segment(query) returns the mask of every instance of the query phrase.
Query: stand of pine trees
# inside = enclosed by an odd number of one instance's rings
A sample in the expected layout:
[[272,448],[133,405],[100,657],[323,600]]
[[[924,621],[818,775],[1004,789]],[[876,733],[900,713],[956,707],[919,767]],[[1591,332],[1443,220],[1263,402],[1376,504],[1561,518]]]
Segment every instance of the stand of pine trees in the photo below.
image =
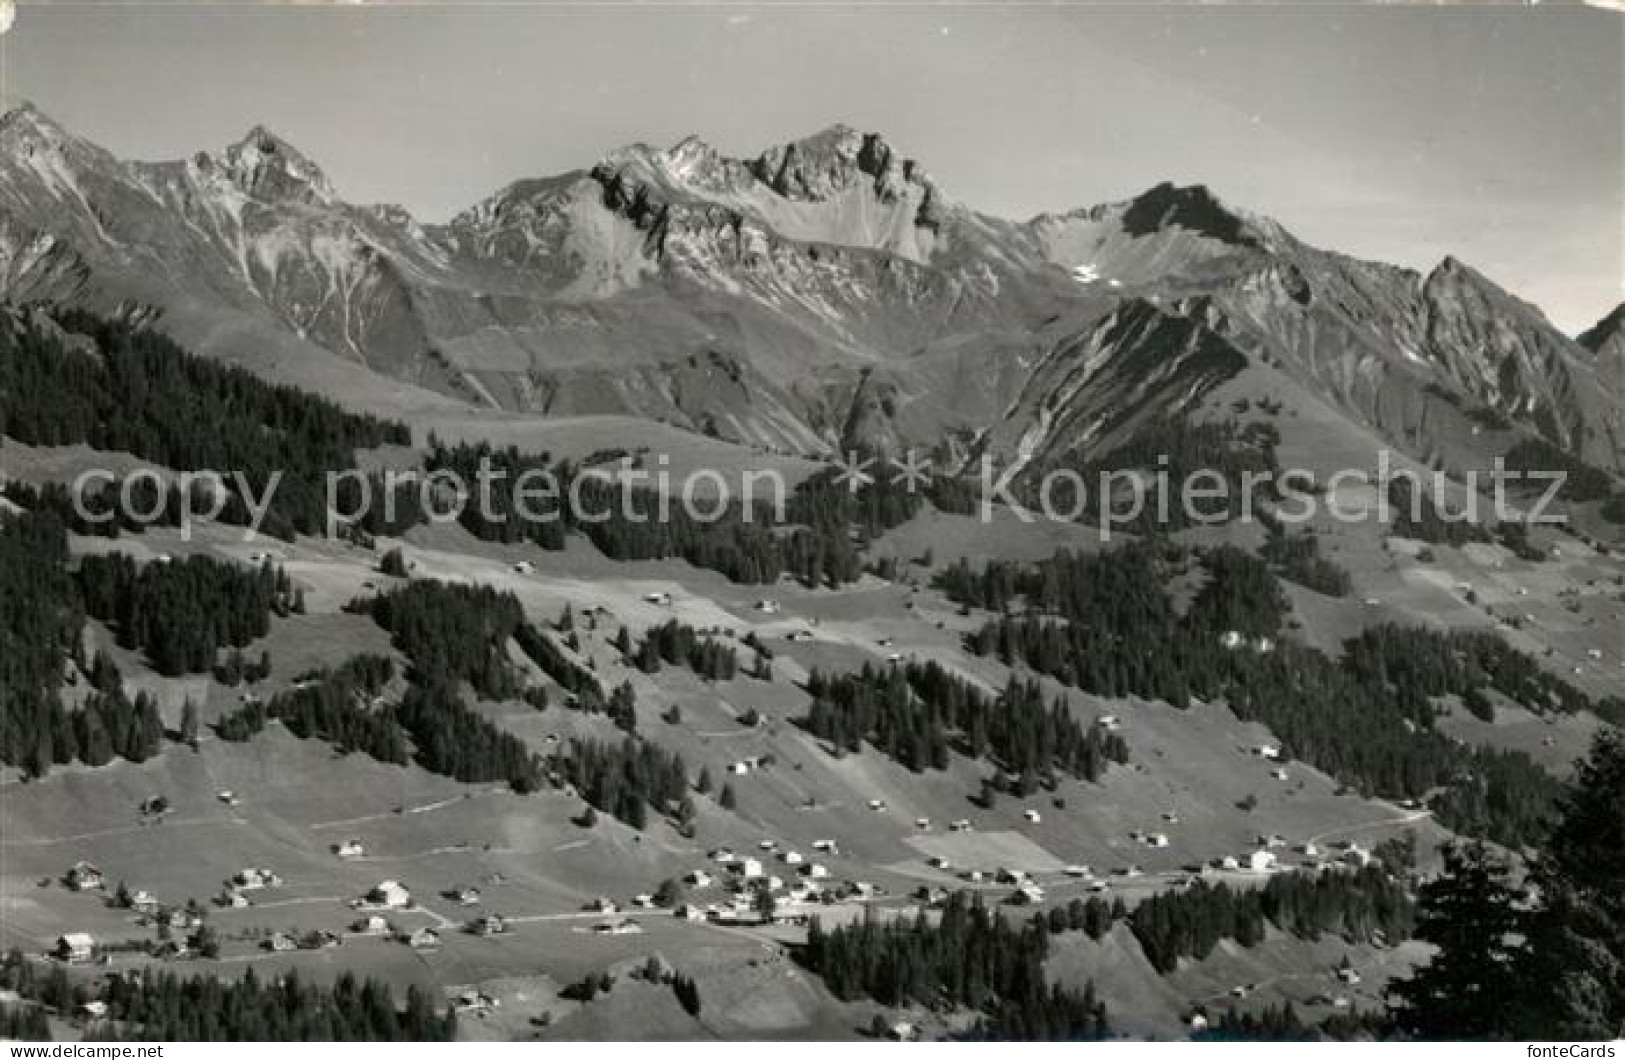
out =
[[550,677],[564,688],[572,697],[565,702],[570,708],[589,714],[605,714],[621,729],[629,733],[635,732],[637,727],[636,696],[630,682],[625,681],[607,692],[595,672],[564,651],[551,635],[528,622],[518,628],[515,635],[520,648]]
[[413,760],[428,771],[469,783],[505,782],[520,795],[537,790],[542,782],[541,762],[521,741],[470,710],[444,676],[418,675],[420,683],[409,686],[397,704],[375,704],[372,700],[393,675],[393,663],[382,656],[360,656],[331,673],[324,673],[264,703],[255,700],[219,720],[215,731],[224,741],[243,742],[262,732],[270,720],[279,720],[297,738],[323,740],[342,752],[362,752],[381,762],[401,765]]
[[0,1038],[9,1041],[52,1041],[49,1020],[44,1007],[36,1004],[7,1005],[0,1009]]
[[24,512],[0,517],[0,759],[11,765],[22,765],[37,776],[58,760],[58,746],[74,747],[68,761],[78,754],[61,701],[65,659],[83,660],[80,632],[83,624],[83,607],[67,567],[67,545],[61,524],[51,517]]
[[91,767],[105,765],[117,756],[136,763],[144,761],[160,753],[166,732],[157,704],[145,690],[139,692],[132,702],[125,693],[122,678],[116,667],[104,653],[97,652],[88,677],[93,690],[80,708],[69,715],[73,728],[73,741],[58,741],[56,761],[60,764],[70,760],[70,749],[77,748],[71,755]]
[[1232,939],[1246,948],[1264,942],[1267,924],[1308,940],[1332,933],[1354,944],[1380,940],[1392,945],[1409,937],[1413,926],[1413,902],[1403,886],[1383,866],[1373,865],[1357,870],[1333,870],[1319,873],[1297,872],[1274,874],[1262,888],[1239,888],[1199,880],[1184,889],[1155,893],[1136,906],[1127,921],[1153,966],[1166,975],[1176,969],[1180,957],[1199,960],[1208,956],[1222,939]]
[[[1023,602],[1028,613],[994,618],[966,639],[971,651],[1030,668],[1100,696],[1156,698],[1182,707],[1197,699],[1226,702],[1239,717],[1268,725],[1292,753],[1363,792],[1393,797],[1420,797],[1444,787],[1432,804],[1441,821],[1514,846],[1533,840],[1560,787],[1555,779],[1523,753],[1468,749],[1437,732],[1428,693],[1494,686],[1538,709],[1618,710],[1539,672],[1533,661],[1496,641],[1420,630],[1374,631],[1353,641],[1341,662],[1291,639],[1277,639],[1287,603],[1265,561],[1232,548],[1213,549],[1200,556],[1206,579],[1181,617],[1163,585],[1189,568],[1187,553],[1163,542],[1139,542],[1098,554],[1061,553],[1032,567],[996,562],[977,572],[961,564],[944,572],[938,583],[962,604],[1006,611]],[[1220,639],[1232,629],[1256,641],[1248,646],[1227,649]],[[1271,651],[1256,650],[1258,637],[1271,638]],[[1457,651],[1463,659],[1448,665],[1440,660]]]
[[702,1001],[697,984],[692,977],[677,974],[672,977],[671,984],[676,999],[685,1012],[692,1017],[696,1017],[701,1013]]
[[1060,698],[1047,704],[1036,682],[1012,679],[1002,694],[995,697],[933,662],[880,667],[868,663],[858,672],[828,677],[815,670],[806,687],[814,702],[802,724],[812,733],[849,752],[857,752],[865,741],[914,771],[947,768],[950,749],[995,762],[1024,796],[1062,773],[1092,781],[1101,776],[1108,762],[1126,762],[1127,745],[1115,734],[1079,724]]
[[[451,1041],[456,1030],[455,1016],[450,1007],[438,1012],[429,994],[410,987],[403,1003],[398,1005],[388,984],[373,978],[359,980],[350,972],[341,973],[329,986],[312,983],[291,972],[273,982],[262,981],[251,968],[235,981],[209,976],[184,977],[156,968],[75,983],[60,966],[43,969],[14,949],[0,963],[0,985],[34,1004],[23,1010],[44,1014],[46,1007],[67,1014],[86,1001],[101,1000],[108,1005],[108,1021],[87,1040],[188,1041]],[[41,1020],[33,1019],[23,1025],[39,1032]],[[48,1041],[48,1032],[36,1036]]]
[[1092,984],[1082,993],[1047,984],[1044,969],[1050,933],[1042,916],[1017,924],[987,909],[980,897],[960,892],[950,896],[938,916],[886,919],[870,916],[860,922],[827,929],[815,918],[798,958],[842,1001],[868,997],[888,1006],[917,1004],[940,1010],[968,1009],[981,1013],[970,1037],[997,1040],[1079,1040],[1107,1038],[1109,1031],[1105,1006],[1094,997]]
[[[76,505],[72,488],[63,483],[51,482],[36,485],[18,480],[6,482],[0,489],[0,495],[18,506],[40,514],[50,514],[74,534],[115,539],[125,532],[138,532],[150,527],[175,527],[181,525],[186,500],[177,483],[162,488],[149,477],[133,476],[128,480],[120,478],[83,488]],[[201,502],[192,510],[207,511],[209,505]],[[120,500],[121,496],[129,497],[127,505]]]
[[138,564],[124,553],[82,556],[77,578],[88,615],[111,624],[122,647],[143,651],[156,672],[168,676],[213,671],[220,648],[241,648],[269,633],[271,615],[291,615],[298,599],[286,572],[267,564],[256,570],[198,555],[172,561]]
[[411,660],[410,685],[392,715],[413,741],[415,760],[427,770],[467,782],[505,781],[519,794],[536,790],[542,781],[540,761],[520,740],[469,709],[458,692],[458,682],[465,682],[480,696],[497,700],[523,694],[522,680],[507,656],[507,643],[526,626],[523,609],[514,595],[485,587],[421,580],[371,598],[354,601],[351,609],[367,614],[392,635],[395,646]]
[[1052,935],[1062,934],[1068,931],[1080,931],[1097,941],[1109,933],[1115,923],[1127,918],[1128,912],[1120,896],[1108,902],[1099,895],[1091,895],[1087,898],[1073,898],[1064,906],[1053,906],[1046,915],[1047,928]]
[[1342,597],[1348,596],[1354,586],[1347,571],[1320,554],[1320,538],[1311,532],[1292,534],[1274,531],[1260,548],[1260,555],[1283,578],[1327,596]]
[[[1582,502],[1607,499],[1616,489],[1615,483],[1608,473],[1585,463],[1543,438],[1527,438],[1517,443],[1504,456],[1504,466],[1509,473],[1534,472],[1544,474],[1562,471],[1565,477],[1557,495],[1570,501]],[[1547,484],[1546,479],[1531,479],[1525,486],[1537,491],[1543,491]],[[1511,486],[1519,485],[1515,479]]]
[[[78,760],[97,767],[119,757],[140,762],[158,753],[166,733],[155,702],[143,691],[132,702],[112,661],[100,652],[87,668],[80,638],[86,610],[81,588],[68,571],[68,549],[63,525],[52,516],[25,511],[0,517],[0,761],[20,767],[31,776],[42,776],[53,766]],[[70,710],[61,699],[68,665],[85,672],[91,686],[78,708]]]
[[[862,541],[868,541],[914,517],[920,510],[924,495],[882,468],[870,482],[862,482],[857,490],[834,469],[823,471],[804,480],[796,489],[787,506],[786,517],[791,524],[808,526],[829,537],[843,537],[854,531]],[[858,458],[872,457],[879,463],[877,454],[860,453]],[[946,486],[942,492],[944,497],[957,496]]]
[[732,680],[736,676],[738,668],[737,650],[732,646],[703,635],[697,630],[674,619],[662,625],[650,628],[629,660],[645,673],[656,673],[663,663],[687,666],[704,679],[710,681]]
[[[356,449],[411,442],[406,425],[345,412],[332,402],[292,387],[271,385],[248,372],[191,355],[158,331],[76,310],[58,309],[49,317],[38,315],[17,327],[0,327],[0,433],[31,445],[56,446],[84,443],[102,451],[130,453],[164,467],[186,471],[213,470],[240,474],[258,498],[272,481],[278,482],[262,532],[278,537],[322,533],[326,522],[326,474],[354,466]],[[242,498],[232,495],[220,518],[227,523],[246,526],[251,520]],[[88,338],[96,346],[94,354],[81,349],[75,337]]]
[[[1279,433],[1271,424],[1255,421],[1244,425],[1234,421],[1198,423],[1178,418],[1140,430],[1128,442],[1101,456],[1084,458],[1075,453],[1034,465],[1018,479],[1017,490],[1024,502],[1039,510],[1079,511],[1078,521],[1095,526],[1111,525],[1122,532],[1155,536],[1211,522],[1229,521],[1245,515],[1244,498],[1263,503],[1277,500],[1280,470],[1275,453]],[[1168,502],[1162,505],[1148,476],[1135,503],[1124,496],[1107,496],[1101,482],[1125,484],[1130,473],[1161,476],[1170,484]],[[1223,479],[1223,495],[1195,502],[1190,512],[1176,492],[1180,483]],[[1078,475],[1085,492],[1080,505],[1075,483],[1059,472]],[[1052,493],[1047,508],[1039,486],[1050,476]]]
[[[447,447],[435,440],[425,464],[425,471],[452,470],[466,483],[478,483],[484,470],[486,504],[465,504],[458,520],[479,539],[509,543],[527,541],[549,550],[562,550],[568,533],[584,534],[611,560],[638,561],[678,558],[743,584],[767,584],[787,573],[810,585],[838,586],[857,579],[862,564],[851,538],[867,539],[908,519],[919,509],[919,497],[880,478],[854,493],[827,471],[798,486],[786,507],[785,525],[776,525],[773,512],[751,500],[729,500],[714,518],[696,518],[680,500],[633,481],[615,482],[611,473],[509,448],[498,450],[484,443]],[[964,504],[964,488],[939,490],[946,503]]]
[[243,742],[263,731],[269,720],[276,719],[297,738],[323,740],[343,753],[360,752],[387,763],[404,764],[411,760],[407,741],[392,709],[374,707],[371,701],[394,676],[394,662],[385,656],[366,655],[352,658],[336,670],[308,676],[291,689],[272,698],[267,704],[256,699],[220,719],[214,729],[226,741]]
[[1610,709],[1542,667],[1536,659],[1514,648],[1498,635],[1486,630],[1434,630],[1385,624],[1365,630],[1344,644],[1344,666],[1363,682],[1378,686],[1387,686],[1428,697],[1454,695],[1462,697],[1491,688],[1536,714],[1553,712],[1569,714],[1589,710],[1605,715]]
[[1435,503],[1428,489],[1419,487],[1406,476],[1396,476],[1388,481],[1387,496],[1392,512],[1391,531],[1394,535],[1458,548],[1468,543],[1491,541],[1490,534],[1483,526],[1459,514],[1442,509]]
[[454,687],[438,679],[410,686],[395,710],[395,717],[412,739],[417,763],[429,771],[469,783],[504,781],[518,794],[530,793],[541,787],[542,771],[538,757],[517,737],[501,729],[466,707]]
[[[434,438],[424,466],[427,473],[450,472],[485,496],[483,503],[478,497],[463,505],[458,523],[480,540],[511,544],[527,541],[551,552],[564,549],[568,525],[563,483],[554,478],[562,472],[549,454],[526,454],[513,447],[499,449],[482,442],[475,444],[460,443],[450,448]],[[548,486],[560,491],[562,495],[551,495]],[[478,488],[483,473],[486,485]]]
[[602,683],[594,672],[567,653],[544,631],[527,622],[520,626],[515,633],[517,642],[526,655],[545,673],[568,692],[582,699],[593,697],[601,703],[606,697]]
[[1423,1040],[1600,1041],[1617,1038],[1625,1022],[1625,857],[1625,733],[1606,727],[1598,733],[1588,757],[1580,762],[1556,817],[1529,860],[1527,877],[1519,881],[1508,859],[1478,842],[1447,847],[1443,872],[1420,889],[1415,936],[1436,947],[1436,955],[1410,978],[1389,987],[1394,1031],[1404,1036]]
[[695,812],[689,792],[688,771],[683,758],[648,741],[629,736],[618,744],[590,739],[572,739],[568,747],[551,763],[561,778],[573,787],[589,805],[641,830],[649,825],[649,807],[682,823],[691,820]]
[[378,595],[353,601],[349,609],[371,616],[380,627],[392,634],[395,646],[412,661],[414,680],[466,681],[477,693],[495,700],[517,695],[520,682],[507,656],[507,644],[525,622],[522,606],[512,594],[490,588],[423,579]]
[[503,781],[521,795],[538,789],[543,779],[541,761],[521,741],[468,708],[457,688],[464,681],[480,696],[504,698],[522,693],[521,682],[506,658],[506,644],[524,624],[523,610],[513,596],[490,589],[425,580],[352,604],[350,609],[369,614],[394,637],[395,646],[411,660],[410,684],[398,703],[386,705],[371,702],[394,674],[390,660],[369,655],[353,659],[334,673],[322,674],[265,704],[251,703],[218,722],[217,733],[225,740],[245,740],[262,731],[270,719],[280,720],[297,737],[322,739],[344,750],[362,751],[381,761],[400,764],[412,759],[427,770],[470,783]]
[[[739,584],[768,584],[787,572],[806,584],[837,586],[856,580],[861,571],[861,560],[845,532],[822,532],[800,528],[787,531],[774,525],[770,513],[754,509],[748,518],[741,503],[734,501],[718,519],[695,519],[681,502],[650,489],[614,485],[590,478],[575,488],[573,480],[565,487],[582,500],[579,508],[568,508],[578,528],[608,557],[623,561],[680,558],[697,567],[712,570]],[[610,513],[606,520],[583,521],[578,516]]]
[[[401,480],[390,489],[382,474],[354,475],[356,450],[388,444],[411,444],[410,430],[402,424],[344,412],[325,399],[193,356],[156,331],[74,310],[0,329],[0,433],[32,445],[87,444],[102,450],[128,453],[178,471],[217,470],[240,476],[255,497],[271,494],[263,532],[280,538],[326,532],[328,474],[340,471],[336,509],[358,514],[351,531],[370,537],[399,534],[428,518],[421,483]],[[775,525],[772,514],[751,501],[731,501],[718,518],[695,518],[684,505],[652,488],[615,483],[548,456],[480,445],[448,447],[435,440],[423,471],[454,471],[472,486],[484,477],[490,487],[459,511],[462,525],[481,539],[562,549],[567,533],[582,533],[611,559],[631,561],[677,557],[741,583],[767,584],[788,573],[811,585],[840,585],[857,579],[862,569],[851,533],[867,538],[910,517],[920,505],[916,495],[878,479],[854,495],[828,473],[797,489],[789,525]],[[90,498],[92,514],[112,514],[107,523],[80,518],[61,489],[7,486],[29,506],[54,511],[77,532],[111,535],[145,526],[113,502],[122,483],[114,482]],[[176,491],[137,486],[158,525],[178,524],[183,500]],[[251,516],[243,498],[232,491],[219,518],[226,523],[248,526]],[[935,490],[947,504],[967,504],[966,487],[945,485]],[[537,495],[538,482],[552,484],[555,496]],[[95,343],[96,355],[79,348],[81,337]],[[524,478],[530,471],[546,471],[551,479]],[[527,488],[523,513],[518,491]]]

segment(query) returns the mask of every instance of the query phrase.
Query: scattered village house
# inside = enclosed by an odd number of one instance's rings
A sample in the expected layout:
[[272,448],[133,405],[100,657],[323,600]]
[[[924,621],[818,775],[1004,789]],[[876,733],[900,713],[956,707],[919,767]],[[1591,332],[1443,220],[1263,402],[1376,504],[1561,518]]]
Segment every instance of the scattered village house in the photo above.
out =
[[387,919],[380,915],[371,915],[358,921],[352,926],[352,930],[360,934],[376,936],[384,936],[392,933],[391,927]]
[[381,882],[369,891],[358,904],[361,905],[388,908],[405,908],[413,904],[409,891],[397,881],[387,880]]
[[255,867],[246,867],[236,872],[230,884],[235,888],[241,890],[251,890],[279,886],[282,882],[279,876],[270,869]]
[[67,886],[72,890],[79,891],[105,888],[105,883],[103,875],[95,865],[86,861],[80,861],[71,867],[66,877]]
[[173,931],[185,931],[201,924],[201,919],[184,908],[173,908],[161,911],[158,915],[159,922]]
[[617,921],[595,924],[592,930],[598,934],[632,934],[641,933],[642,929],[635,920],[625,919]]
[[461,992],[452,1002],[457,1011],[481,1013],[494,1009],[501,1005],[499,1000],[474,988],[470,988]]
[[86,963],[94,958],[95,945],[91,934],[80,932],[62,934],[57,940],[54,955],[60,959],[69,963]]

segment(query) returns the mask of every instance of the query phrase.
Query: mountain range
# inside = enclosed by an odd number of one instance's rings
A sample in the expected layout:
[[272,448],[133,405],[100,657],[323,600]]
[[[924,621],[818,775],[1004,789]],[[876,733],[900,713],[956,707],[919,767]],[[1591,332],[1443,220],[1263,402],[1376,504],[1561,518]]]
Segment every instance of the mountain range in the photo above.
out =
[[1464,468],[1535,435],[1592,465],[1625,472],[1625,306],[1575,340],[1470,266],[1448,257],[1427,274],[1310,247],[1273,220],[1230,207],[1203,186],[1158,185],[1128,200],[1012,222],[963,204],[881,136],[840,126],[737,159],[692,136],[667,149],[632,144],[577,172],[517,181],[441,224],[422,223],[401,207],[346,203],[316,163],[264,127],[223,148],[168,162],[123,161],[25,104],[0,118],[0,295],[14,301],[48,300],[150,317],[205,352],[253,363],[243,346],[273,347],[294,360],[346,362],[351,378],[408,385],[469,407],[551,416],[624,413],[775,450],[813,454],[854,446],[935,446],[960,458],[986,451],[1005,461],[1043,460],[1124,440],[1145,424],[1199,409],[1217,387],[1245,372],[1284,377],[1362,428],[1426,462]]

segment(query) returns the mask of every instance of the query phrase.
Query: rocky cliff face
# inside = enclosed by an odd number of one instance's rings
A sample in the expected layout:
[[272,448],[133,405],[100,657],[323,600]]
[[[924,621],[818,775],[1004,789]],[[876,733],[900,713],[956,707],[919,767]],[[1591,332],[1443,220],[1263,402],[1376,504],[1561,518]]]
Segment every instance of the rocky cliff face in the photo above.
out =
[[1577,337],[1577,343],[1592,354],[1592,364],[1601,378],[1616,381],[1625,380],[1625,303],[1621,303],[1592,327]]
[[380,373],[483,405],[552,413],[630,412],[753,443],[809,451],[853,443],[895,447],[948,441],[1022,459],[1092,444],[1128,429],[1135,416],[1180,413],[1248,363],[1286,372],[1361,423],[1416,450],[1428,448],[1424,391],[1501,414],[1602,466],[1620,467],[1619,322],[1588,349],[1557,333],[1538,312],[1451,260],[1427,276],[1306,247],[1273,221],[1230,208],[1205,188],[1159,185],[1130,200],[1015,222],[989,217],[949,198],[922,167],[879,137],[840,125],[747,158],[731,158],[693,136],[665,150],[633,144],[580,171],[514,183],[441,225],[422,224],[398,207],[349,205],[313,161],[263,127],[222,149],[163,164],[121,161],[25,107],[0,118],[0,287],[6,298],[81,301],[105,307],[202,308],[214,319],[247,319]]

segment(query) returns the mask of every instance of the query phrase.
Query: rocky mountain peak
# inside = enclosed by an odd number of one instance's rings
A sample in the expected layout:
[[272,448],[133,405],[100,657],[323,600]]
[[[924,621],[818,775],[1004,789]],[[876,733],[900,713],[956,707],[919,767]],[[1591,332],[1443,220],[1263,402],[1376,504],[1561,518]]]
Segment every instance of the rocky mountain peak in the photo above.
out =
[[338,197],[323,171],[292,145],[263,125],[256,125],[238,141],[215,154],[200,157],[198,161],[201,167],[215,167],[251,196],[271,201],[296,200],[331,202]]
[[1474,312],[1493,311],[1514,316],[1524,323],[1549,327],[1544,314],[1536,307],[1518,298],[1477,270],[1453,256],[1447,256],[1424,278],[1422,286],[1423,293],[1436,310]]
[[16,139],[26,138],[56,140],[68,139],[68,134],[31,102],[24,101],[0,115],[0,137],[9,142]]
[[615,182],[629,186],[652,184],[667,191],[721,193],[736,191],[750,182],[751,176],[742,163],[725,156],[699,136],[690,134],[670,147],[663,149],[639,142],[610,151],[592,170],[592,174],[603,183]]
[[665,152],[669,164],[680,171],[704,170],[714,168],[720,164],[722,160],[718,150],[696,134],[689,134]]
[[1625,388],[1625,303],[1621,303],[1592,327],[1579,335],[1576,340],[1578,345],[1589,352],[1599,373],[1604,378]]
[[1488,282],[1484,276],[1453,255],[1446,255],[1426,277],[1425,285],[1458,284],[1464,283],[1479,284]]
[[1600,352],[1605,346],[1625,346],[1625,302],[1622,302],[1590,328],[1575,337],[1578,344],[1594,353]]
[[33,104],[25,101],[0,116],[0,150],[13,157],[25,157],[43,154],[56,155],[79,153],[90,146],[65,129]]
[[1165,228],[1176,227],[1225,243],[1266,250],[1263,234],[1250,220],[1227,206],[1204,185],[1177,186],[1170,182],[1163,182],[1147,190],[1129,202],[1121,220],[1125,231],[1134,236],[1148,235]]
[[749,164],[753,173],[779,195],[792,200],[822,202],[867,181],[883,201],[895,201],[903,197],[911,185],[927,194],[935,191],[929,177],[915,161],[901,157],[878,133],[862,133],[846,124],[837,124],[812,135],[768,150]]

